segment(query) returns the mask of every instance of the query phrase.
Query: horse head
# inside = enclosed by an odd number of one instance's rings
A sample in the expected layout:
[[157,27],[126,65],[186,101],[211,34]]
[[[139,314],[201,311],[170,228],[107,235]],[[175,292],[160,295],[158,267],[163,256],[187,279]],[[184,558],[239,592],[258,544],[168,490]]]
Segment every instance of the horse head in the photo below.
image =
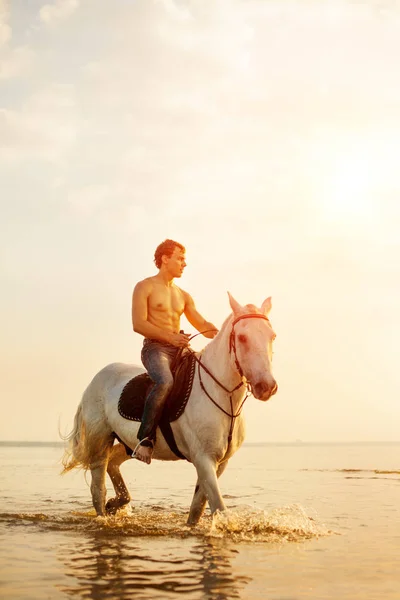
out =
[[272,306],[271,297],[267,298],[263,303],[260,309],[252,304],[241,306],[228,291],[230,304],[233,314],[229,346],[230,346],[231,359],[235,362],[235,366],[238,371],[247,381],[255,398],[265,401],[275,394],[278,387],[272,373],[272,350],[273,342],[276,336],[269,321],[268,316]]

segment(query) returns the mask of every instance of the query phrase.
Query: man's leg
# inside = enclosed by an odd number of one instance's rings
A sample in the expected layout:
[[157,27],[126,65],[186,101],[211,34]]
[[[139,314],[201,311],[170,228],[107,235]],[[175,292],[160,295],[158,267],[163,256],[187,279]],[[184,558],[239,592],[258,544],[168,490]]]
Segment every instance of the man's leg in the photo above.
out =
[[150,465],[153,447],[156,437],[156,431],[163,409],[167,397],[173,386],[173,376],[171,372],[171,363],[176,355],[177,349],[171,346],[171,347],[156,343],[151,343],[143,349],[142,356],[142,361],[148,373],[154,384],[146,400],[141,425],[138,432],[138,439],[144,441],[138,447],[135,453],[136,458]]

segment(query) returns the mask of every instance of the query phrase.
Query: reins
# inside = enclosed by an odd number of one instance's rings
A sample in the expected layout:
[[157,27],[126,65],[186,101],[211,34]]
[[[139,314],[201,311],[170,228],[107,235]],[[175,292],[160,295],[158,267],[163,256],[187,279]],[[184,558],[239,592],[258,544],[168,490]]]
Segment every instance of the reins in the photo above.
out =
[[[269,321],[266,315],[249,313],[238,317],[232,322],[232,327],[229,339],[229,354],[233,348],[236,369],[242,380],[231,390],[225,387],[211,372],[201,361],[201,357],[197,357],[191,348],[187,348],[193,355],[198,364],[198,371],[200,387],[205,394],[217,408],[230,418],[230,425],[228,437],[228,445],[227,452],[233,435],[235,420],[241,414],[244,404],[251,392],[251,385],[246,381],[247,388],[247,392],[238,410],[235,415],[233,408],[233,393],[239,389],[244,385],[243,376],[243,371],[238,360],[236,350],[236,345],[234,329],[235,325],[241,320],[249,318],[260,318]],[[229,394],[230,408],[230,413],[219,405],[206,390],[202,380],[200,366],[213,380],[213,381],[227,393]],[[215,329],[200,332],[190,337],[190,341],[195,337],[201,334],[207,333]]]
[[[247,388],[247,393],[235,415],[233,411],[233,405],[232,401],[233,393],[245,384],[242,380],[233,390],[229,390],[218,381],[203,364],[200,359],[196,358],[198,365],[199,382],[202,390],[215,406],[230,418],[230,427],[228,435],[228,449],[232,438],[235,420],[241,413],[244,404],[248,397],[250,393],[249,385]],[[201,374],[200,367],[202,367],[222,389],[224,389],[229,395],[230,406],[231,412],[229,413],[216,402],[207,391],[205,387],[201,378]]]

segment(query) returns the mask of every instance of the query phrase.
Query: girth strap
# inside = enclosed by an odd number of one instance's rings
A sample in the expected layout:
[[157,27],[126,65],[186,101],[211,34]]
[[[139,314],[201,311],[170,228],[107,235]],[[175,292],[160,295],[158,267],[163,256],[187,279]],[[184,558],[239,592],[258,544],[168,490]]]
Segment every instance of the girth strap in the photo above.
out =
[[168,419],[162,419],[159,424],[159,427],[168,445],[171,450],[177,457],[181,459],[190,461],[182,454],[178,447],[176,443],[170,423]]

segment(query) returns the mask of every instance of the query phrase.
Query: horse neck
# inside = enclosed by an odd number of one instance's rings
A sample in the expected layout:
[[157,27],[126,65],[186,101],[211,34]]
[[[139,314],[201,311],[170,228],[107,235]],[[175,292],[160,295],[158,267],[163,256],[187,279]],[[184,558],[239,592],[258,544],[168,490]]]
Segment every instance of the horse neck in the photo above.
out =
[[[218,381],[221,384],[228,390],[232,390],[242,381],[232,359],[229,350],[229,340],[231,328],[232,318],[228,318],[217,336],[210,342],[206,346],[201,354],[201,361]],[[225,398],[229,406],[229,394],[221,387],[211,380],[211,378],[202,369],[201,376],[203,381],[207,389],[212,384],[214,394],[218,393],[221,398]],[[240,404],[245,392],[245,387],[244,385],[232,394],[233,407]]]

